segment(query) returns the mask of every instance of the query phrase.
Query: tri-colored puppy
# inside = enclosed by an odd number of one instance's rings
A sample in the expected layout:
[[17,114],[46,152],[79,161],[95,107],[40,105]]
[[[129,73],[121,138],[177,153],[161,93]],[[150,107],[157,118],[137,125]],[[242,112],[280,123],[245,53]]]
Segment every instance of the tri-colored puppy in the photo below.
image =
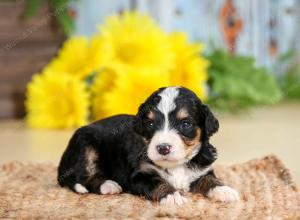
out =
[[139,108],[137,115],[119,115],[104,119],[78,129],[71,139],[67,148],[62,157],[58,170],[58,181],[61,186],[66,186],[78,193],[116,194],[123,191],[142,196],[153,201],[158,201],[162,204],[176,204],[180,205],[188,201],[182,194],[186,191],[202,194],[210,198],[221,201],[234,201],[239,199],[238,193],[233,189],[223,184],[214,174],[211,165],[216,159],[217,154],[216,150],[209,142],[210,137],[219,129],[218,121],[206,105],[202,104],[198,97],[190,90],[180,87],[166,87],[154,92]]

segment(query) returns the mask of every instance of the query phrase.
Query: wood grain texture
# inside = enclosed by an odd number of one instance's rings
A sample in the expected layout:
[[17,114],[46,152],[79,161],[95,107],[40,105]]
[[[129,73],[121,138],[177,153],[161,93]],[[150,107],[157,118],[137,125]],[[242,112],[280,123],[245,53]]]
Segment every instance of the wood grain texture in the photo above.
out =
[[[76,22],[77,28],[77,33],[91,35],[97,30],[97,26],[104,20],[105,16],[115,13],[125,9],[130,9],[130,4],[136,10],[149,14],[167,31],[184,31],[188,33],[191,40],[198,40],[204,42],[208,48],[217,47],[226,48],[226,46],[219,22],[220,12],[227,0],[163,0],[126,0],[118,1],[116,0],[108,2],[104,0],[88,0],[83,2],[79,2],[77,6],[79,15]],[[236,53],[241,54],[255,56],[257,65],[271,68],[276,61],[279,55],[295,48],[300,49],[299,22],[300,24],[300,2],[296,0],[232,0],[237,12],[237,16],[243,21],[243,27],[236,43]]]
[[38,11],[37,15],[30,19],[23,19],[23,15],[25,4],[21,1],[15,2],[0,2],[0,118],[16,118],[23,117],[25,113],[24,105],[24,101],[26,86],[33,74],[39,72],[51,59],[56,53],[64,38],[61,30],[57,28],[57,26],[54,20],[55,16],[51,12],[47,6],[43,7]]

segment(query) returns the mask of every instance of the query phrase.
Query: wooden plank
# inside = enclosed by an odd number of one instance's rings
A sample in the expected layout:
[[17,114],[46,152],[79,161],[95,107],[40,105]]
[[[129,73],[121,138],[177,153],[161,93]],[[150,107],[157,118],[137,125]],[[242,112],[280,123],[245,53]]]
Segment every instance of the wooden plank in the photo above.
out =
[[[1,71],[0,72],[2,81],[7,83],[12,82],[17,82],[21,80],[23,82],[29,80],[32,74],[39,72],[43,67],[49,63],[56,53],[58,49],[58,45],[45,44],[44,46],[41,44],[36,44],[33,46],[24,46],[19,48],[15,48],[12,50],[5,53],[0,54],[0,67]],[[29,56],[28,51],[31,51]]]
[[14,42],[29,42],[44,41],[53,42],[57,41],[58,38],[61,38],[62,35],[60,33],[52,32],[54,31],[49,28],[50,27],[45,25],[43,26],[35,26],[28,28],[19,28],[13,27],[1,28],[0,43],[2,45],[6,44],[10,44]]
[[0,112],[0,118],[20,118],[24,116],[25,114],[24,101],[23,103],[24,97],[12,94],[10,98],[9,96],[2,98],[0,98],[0,107],[1,105]]
[[221,31],[220,32],[219,16],[221,8],[224,3],[224,0],[214,0],[210,1],[203,1],[198,7],[198,13],[197,24],[195,27],[195,32],[194,37],[190,38],[193,40],[200,40],[204,43],[205,43],[207,50],[209,50],[215,47],[218,48],[223,48],[226,46],[225,45]]
[[[50,22],[55,16],[55,14],[54,14],[47,9],[49,8],[44,7],[40,8],[37,14],[32,17],[28,18],[23,17],[23,13],[25,9],[26,8],[22,6],[20,7],[14,7],[14,3],[11,3],[9,7],[4,7],[3,3],[0,3],[0,27],[2,28],[6,28],[12,26],[30,27],[31,26],[40,25],[45,24],[43,23],[47,21]],[[14,13],[11,12],[13,11]]]
[[299,29],[299,25],[297,16],[300,12],[297,9],[297,2],[299,5],[299,0],[298,2],[294,0],[281,0],[280,2],[279,0],[278,13],[278,17],[279,17],[278,21],[279,25],[278,29],[279,41],[279,49],[281,53],[285,53],[293,47],[293,43],[295,39],[300,37],[300,36],[295,35],[297,34],[297,29]]
[[1,81],[0,84],[0,98],[7,97],[11,96],[11,94],[23,94],[25,93],[27,84],[24,82],[8,83],[10,84]]
[[46,61],[41,61],[39,62],[32,62],[27,64],[23,66],[19,64],[14,68],[5,68],[2,70],[1,71],[1,81],[6,83],[21,82],[27,82],[31,77],[34,73],[37,73],[41,71],[48,62]]
[[57,52],[61,45],[61,43],[59,42],[52,43],[46,42],[34,42],[30,43],[26,42],[26,43],[22,42],[15,47],[10,50],[4,50],[0,51],[0,59],[5,61],[6,63],[6,60],[20,59],[22,58],[23,59],[28,57],[28,52],[35,57],[48,58],[48,59],[54,56]]
[[2,47],[8,44],[13,44],[14,42],[27,41],[27,42],[40,40],[54,42],[61,38],[63,34],[62,32],[55,23],[55,18],[54,14],[50,11],[46,5],[40,8],[35,16],[29,19],[24,19],[23,14],[25,7],[24,8],[25,3],[21,2],[0,2],[0,27],[1,31],[0,38],[0,44]]
[[24,117],[24,100],[27,82],[29,82],[33,74],[40,71],[52,58],[56,53],[63,39],[63,33],[57,29],[53,28],[53,18],[47,7],[43,7],[34,18],[27,20],[21,20],[24,7],[24,2],[20,2],[16,3],[12,2],[0,2],[0,27],[1,31],[0,36],[0,104],[0,118],[15,117]]

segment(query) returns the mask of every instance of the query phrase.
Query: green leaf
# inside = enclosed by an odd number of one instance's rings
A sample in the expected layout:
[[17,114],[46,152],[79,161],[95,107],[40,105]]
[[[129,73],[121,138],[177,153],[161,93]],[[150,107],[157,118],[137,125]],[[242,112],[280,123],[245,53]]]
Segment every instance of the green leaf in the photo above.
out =
[[25,10],[24,15],[26,18],[29,18],[35,15],[36,15],[36,14],[38,10],[45,1],[46,0],[27,0],[26,2],[26,6]]
[[[278,82],[281,88],[286,99],[291,99],[300,100],[300,59],[299,52],[298,52],[294,50],[291,50],[286,53],[280,56],[278,61],[281,67],[282,67],[281,70],[280,74],[278,78]],[[279,69],[277,65],[274,67]]]
[[289,50],[285,53],[281,54],[283,55],[280,55],[277,61],[279,64],[282,63],[286,62],[294,58],[295,58],[295,57],[297,54],[296,50],[290,49],[292,50]]
[[272,104],[277,102],[281,99],[282,95],[281,91],[274,77],[264,68],[259,68],[255,67],[253,58],[239,55],[235,56],[232,56],[226,52],[221,50],[215,50],[206,57],[210,60],[211,64],[208,71],[209,75],[208,83],[210,87],[210,93],[209,104],[222,110],[232,111],[236,112],[249,107],[259,105]]
[[69,3],[73,0],[50,0],[50,4],[52,9],[53,10],[58,21],[61,26],[66,34],[69,35],[74,31],[75,27],[74,22],[68,13],[68,9]]
[[77,0],[30,0],[26,0],[26,6],[25,10],[24,15],[27,18],[33,17],[37,12],[40,7],[45,3],[49,3],[50,6],[54,16],[57,20],[65,33],[69,35],[74,31],[75,27],[74,21],[73,20],[68,13],[68,9],[69,3]]

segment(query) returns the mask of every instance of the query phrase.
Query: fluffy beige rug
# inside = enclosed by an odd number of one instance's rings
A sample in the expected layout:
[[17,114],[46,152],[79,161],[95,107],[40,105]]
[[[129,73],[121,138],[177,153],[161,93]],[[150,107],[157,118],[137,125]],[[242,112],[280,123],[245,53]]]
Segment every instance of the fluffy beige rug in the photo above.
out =
[[5,164],[0,167],[0,219],[240,219],[300,219],[300,195],[295,185],[287,168],[286,169],[279,159],[274,156],[267,156],[267,157],[250,161],[245,163],[228,166],[216,166],[216,173],[226,183],[237,189],[240,193],[241,197],[241,201],[229,204],[212,201],[199,195],[188,195],[189,203],[182,207],[163,207],[138,197],[127,194],[115,195],[79,195],[59,187],[56,181],[56,166],[52,164],[40,163],[42,164],[27,164],[16,162]]

